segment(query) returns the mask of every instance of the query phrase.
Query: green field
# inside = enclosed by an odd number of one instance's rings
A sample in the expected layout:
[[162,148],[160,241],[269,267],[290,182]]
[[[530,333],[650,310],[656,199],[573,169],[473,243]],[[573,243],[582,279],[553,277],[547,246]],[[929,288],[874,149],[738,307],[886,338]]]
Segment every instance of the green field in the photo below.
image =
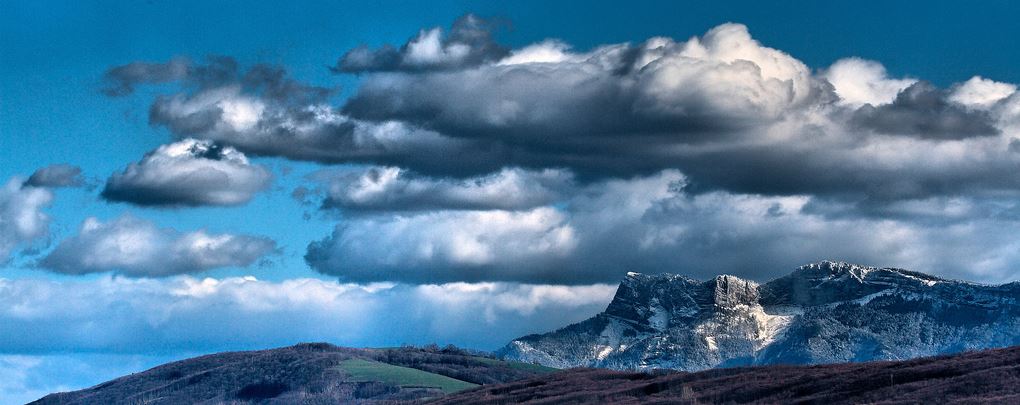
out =
[[404,387],[432,387],[440,389],[447,394],[475,387],[475,384],[420,370],[373,361],[360,359],[349,359],[341,362],[338,367],[350,375],[353,381],[360,382],[366,382],[377,381],[386,384]]
[[549,373],[558,371],[558,369],[540,365],[520,362],[506,361],[483,357],[479,357],[473,356],[472,358],[486,364],[497,365],[502,364],[511,368],[525,370],[538,373]]

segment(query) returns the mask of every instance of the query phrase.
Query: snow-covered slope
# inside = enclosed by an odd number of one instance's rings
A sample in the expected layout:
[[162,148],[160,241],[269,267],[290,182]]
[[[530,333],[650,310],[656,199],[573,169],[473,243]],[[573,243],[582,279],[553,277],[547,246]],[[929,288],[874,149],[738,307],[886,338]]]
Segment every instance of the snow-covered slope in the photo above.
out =
[[587,320],[550,333],[521,337],[499,351],[504,358],[561,368],[582,366],[621,369],[662,368],[696,370],[725,366],[786,363],[806,364],[907,358],[1020,344],[1020,282],[993,287],[947,280],[901,269],[875,268],[839,262],[826,261],[803,266],[786,276],[761,285],[732,276],[718,276],[706,282],[671,274],[651,275],[628,273],[606,311]]

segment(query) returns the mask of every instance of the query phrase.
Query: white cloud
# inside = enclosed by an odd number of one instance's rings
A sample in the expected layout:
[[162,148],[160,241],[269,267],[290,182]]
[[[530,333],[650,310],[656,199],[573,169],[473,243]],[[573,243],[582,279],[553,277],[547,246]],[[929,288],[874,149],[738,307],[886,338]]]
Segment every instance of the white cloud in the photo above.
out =
[[82,224],[78,234],[63,241],[39,263],[41,267],[65,274],[81,274],[111,271],[133,277],[159,277],[177,274],[198,272],[219,267],[237,266],[242,267],[250,265],[275,249],[275,243],[267,238],[227,234],[211,234],[203,230],[185,233],[168,228],[160,228],[151,222],[125,215],[105,223],[94,217],[87,218]]
[[956,86],[950,95],[949,99],[954,102],[970,107],[987,109],[993,105],[1015,93],[1017,89],[1016,85],[1008,83],[998,82],[978,76],[975,76],[970,79]]
[[523,280],[540,281],[542,275],[554,270],[549,264],[568,258],[576,245],[576,232],[567,222],[567,217],[555,208],[542,207],[526,211],[439,211],[413,215],[379,216],[347,220],[338,225],[333,236],[310,246],[306,259],[321,271],[338,275],[342,278],[356,281],[382,279],[423,282],[490,280]]
[[865,104],[879,105],[891,103],[899,92],[917,81],[909,78],[893,79],[888,77],[885,67],[879,62],[857,58],[845,58],[837,61],[823,72],[822,76],[833,85],[836,93],[844,103],[857,106]]
[[547,40],[536,44],[530,45],[517,50],[513,50],[509,56],[496,63],[500,65],[514,65],[532,63],[561,63],[569,61],[579,62],[577,55],[569,53],[570,46],[563,42],[555,40]]
[[[146,155],[140,162],[130,164],[125,170],[110,177],[102,194],[106,199],[144,205],[166,206],[237,205],[248,202],[257,193],[268,187],[272,177],[267,169],[250,163],[244,154],[231,147],[222,147],[208,140],[185,139],[178,142],[162,146]],[[239,112],[237,117],[224,116],[233,125],[248,125],[248,112]]]
[[418,211],[440,209],[525,209],[548,204],[558,199],[573,188],[573,175],[567,171],[548,169],[539,171],[509,168],[481,177],[466,179],[435,178],[416,175],[398,167],[374,167],[356,172],[325,173],[315,176],[329,183],[324,207],[352,210]]
[[448,343],[483,349],[496,349],[517,336],[555,328],[585,318],[603,310],[615,291],[616,285],[561,286],[494,283],[408,286],[396,284],[352,285],[314,279],[293,279],[280,282],[259,281],[252,278],[202,279],[182,276],[164,279],[137,279],[104,277],[91,281],[52,281],[36,279],[0,280],[0,336],[0,351],[15,354],[39,354],[71,351],[76,352],[164,355],[186,352],[206,352],[292,345],[297,342],[323,341],[345,346],[394,346],[402,344]]
[[53,199],[53,193],[49,189],[24,185],[24,179],[14,177],[9,180],[0,189],[0,263],[6,262],[14,250],[20,246],[26,245],[47,235],[50,218],[42,210],[50,205]]

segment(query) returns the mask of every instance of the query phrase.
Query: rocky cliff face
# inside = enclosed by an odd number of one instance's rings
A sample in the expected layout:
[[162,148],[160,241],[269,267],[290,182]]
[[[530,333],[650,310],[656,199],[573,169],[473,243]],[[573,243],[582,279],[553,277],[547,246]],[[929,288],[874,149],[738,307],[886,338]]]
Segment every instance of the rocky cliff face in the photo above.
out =
[[514,340],[499,352],[504,358],[561,368],[582,366],[621,369],[662,368],[696,370],[725,366],[786,363],[807,364],[906,358],[1020,344],[1020,282],[995,287],[947,280],[900,269],[882,269],[829,261],[802,266],[790,274],[762,285],[725,274],[704,282],[669,274],[656,275],[628,274],[606,311],[588,320],[546,334],[532,335]]

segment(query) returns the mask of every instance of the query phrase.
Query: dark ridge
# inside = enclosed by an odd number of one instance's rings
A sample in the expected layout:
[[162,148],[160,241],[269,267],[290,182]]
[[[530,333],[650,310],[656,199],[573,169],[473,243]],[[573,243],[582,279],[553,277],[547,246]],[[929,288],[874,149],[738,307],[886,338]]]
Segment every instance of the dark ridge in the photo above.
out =
[[888,361],[807,366],[775,366],[717,369],[694,373],[678,372],[637,373],[585,368],[568,370],[516,382],[476,388],[438,399],[434,404],[519,404],[601,403],[624,404],[697,404],[799,403],[832,405],[866,403],[904,404],[937,403],[1020,403],[1020,346],[903,361]]
[[[419,402],[444,395],[441,383],[451,381],[463,387],[510,382],[548,373],[553,370],[528,364],[506,362],[452,346],[440,347],[436,345],[377,349],[357,349],[340,347],[326,343],[304,343],[293,346],[267,350],[217,353],[165,364],[148,370],[119,378],[79,391],[50,394],[32,404],[140,404],[242,403],[307,404]],[[403,368],[417,369],[432,380],[424,385],[418,380],[401,380],[402,376],[376,377]],[[380,365],[376,374],[360,375],[343,366],[353,360]]]

